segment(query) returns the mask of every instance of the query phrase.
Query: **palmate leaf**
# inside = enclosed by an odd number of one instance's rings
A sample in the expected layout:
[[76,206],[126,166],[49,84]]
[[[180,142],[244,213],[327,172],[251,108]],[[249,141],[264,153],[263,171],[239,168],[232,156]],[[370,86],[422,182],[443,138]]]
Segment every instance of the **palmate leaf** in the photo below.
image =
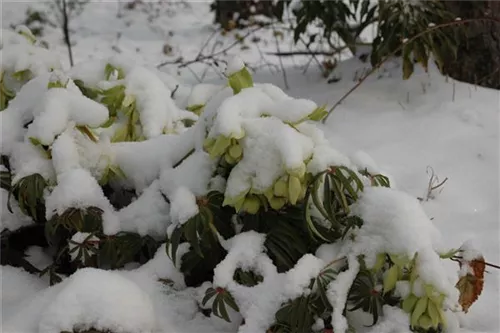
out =
[[309,252],[309,245],[307,242],[307,234],[296,224],[285,218],[276,216],[274,220],[268,220],[270,230],[268,231],[264,245],[269,256],[278,269],[279,272],[283,272],[293,268],[298,260],[305,254]]
[[49,238],[53,236],[60,227],[70,231],[86,232],[93,233],[98,233],[102,231],[102,217],[103,211],[97,207],[89,207],[84,209],[76,208],[68,208],[62,215],[56,214],[46,223],[46,231]]
[[48,275],[49,277],[49,285],[52,286],[62,281],[62,278],[56,272],[56,266],[54,265],[50,265],[47,267],[39,273],[40,278],[41,277],[45,275]]
[[237,268],[233,276],[233,280],[239,284],[249,287],[251,287],[255,286],[263,281],[263,277],[262,276],[251,271],[246,271],[241,269],[241,268]]
[[368,269],[362,269],[356,277],[350,289],[348,296],[348,304],[353,306],[347,310],[350,311],[354,311],[360,309],[371,314],[373,319],[372,326],[378,322],[379,316],[383,315],[382,307],[385,303],[382,293],[376,290],[376,279]]
[[[311,215],[309,206],[305,206],[304,219],[307,223],[310,233],[322,241],[333,242],[340,238],[345,237],[352,228],[362,226],[362,220],[358,217],[350,216],[350,207],[358,198],[359,194],[364,188],[363,183],[356,173],[348,168],[341,166],[337,167],[333,167],[317,175],[310,184],[306,193],[306,203],[311,198],[314,205],[323,218],[330,223],[330,228],[322,227],[320,223],[315,223],[315,218]],[[321,190],[324,198],[320,199],[319,193]]]
[[31,217],[38,222],[44,222],[45,220],[44,191],[47,185],[45,179],[39,174],[32,174],[34,175],[27,176],[21,179],[11,187],[9,194],[7,206],[10,212],[13,213],[10,204],[10,199],[13,194],[18,203],[19,207],[24,214]]
[[103,238],[99,249],[98,260],[98,266],[108,265],[113,269],[119,268],[130,262],[132,262],[142,249],[143,241],[140,235],[128,232],[121,232],[110,237]]
[[204,250],[208,250],[219,245],[218,234],[226,239],[234,236],[234,231],[231,220],[234,210],[230,208],[222,208],[223,194],[214,191],[207,194],[207,197],[198,199],[199,213],[192,217],[185,223],[176,227],[169,238],[167,236],[167,253],[176,265],[176,255],[179,244],[184,241],[187,241],[199,257],[204,258],[205,256]]
[[[315,223],[315,218],[312,216],[310,211],[311,207],[309,204],[309,199],[311,196],[311,187],[308,187],[305,197],[305,207],[303,215],[305,220],[307,224],[308,229],[312,237],[318,238],[321,242],[330,242],[327,235],[320,232],[321,228],[318,228],[319,224]],[[332,220],[327,220],[332,223],[333,228],[333,224]],[[313,185],[313,190],[317,188]],[[320,204],[319,208],[320,207],[324,208]],[[313,195],[313,202],[315,199]]]
[[69,244],[73,245],[73,248],[70,249],[68,253],[71,254],[77,252],[76,256],[74,261],[81,262],[83,266],[88,267],[96,264],[90,261],[94,259],[98,252],[98,250],[94,244],[89,240],[96,235],[91,233],[80,243],[76,242],[71,239],[67,240]]
[[287,303],[278,310],[275,315],[276,322],[273,326],[279,329],[281,326],[283,332],[297,333],[308,332],[310,331],[312,326],[315,321],[315,314],[313,309],[311,296],[301,296]]
[[202,301],[202,305],[205,305],[210,299],[215,298],[212,304],[212,313],[216,316],[223,319],[228,322],[231,322],[226,308],[226,305],[233,309],[234,311],[239,312],[239,308],[234,299],[232,295],[226,290],[222,288],[208,288],[205,293],[205,295]]
[[[343,258],[330,263],[322,269],[316,278],[311,280],[309,287],[312,292],[307,295],[303,295],[284,304],[276,313],[275,318],[275,322],[270,329],[271,332],[310,332],[313,324],[317,318],[322,319],[328,324],[331,320],[331,315],[333,308],[328,299],[327,294],[327,290],[330,283],[335,280],[339,273],[348,268],[345,258]],[[340,264],[340,267],[334,267]]]

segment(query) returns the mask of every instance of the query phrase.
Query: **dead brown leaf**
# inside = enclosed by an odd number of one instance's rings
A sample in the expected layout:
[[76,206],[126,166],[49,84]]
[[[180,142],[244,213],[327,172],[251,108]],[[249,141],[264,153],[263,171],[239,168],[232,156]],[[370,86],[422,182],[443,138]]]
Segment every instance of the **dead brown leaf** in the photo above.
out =
[[478,258],[469,262],[467,261],[460,262],[460,268],[465,264],[469,266],[472,271],[465,275],[460,278],[456,285],[456,287],[460,292],[459,302],[464,312],[467,313],[470,307],[478,298],[483,290],[484,282],[485,262],[483,257]]

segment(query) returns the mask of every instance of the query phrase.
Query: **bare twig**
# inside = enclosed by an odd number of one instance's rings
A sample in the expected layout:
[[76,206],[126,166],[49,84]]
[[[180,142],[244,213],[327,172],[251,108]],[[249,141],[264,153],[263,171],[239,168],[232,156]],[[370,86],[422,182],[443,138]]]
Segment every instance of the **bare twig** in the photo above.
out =
[[[213,46],[211,52],[212,54],[215,50],[215,49],[217,46],[223,44],[219,41],[216,41]],[[209,67],[206,67],[203,72],[201,78],[202,82],[203,81],[208,71]],[[210,64],[210,67],[212,67],[212,64]]]
[[281,57],[300,56],[307,55],[312,55],[316,56],[317,55],[332,56],[336,54],[336,52],[324,51],[314,51],[311,50],[307,51],[301,51],[277,52],[266,52],[266,54],[271,55],[273,55]]
[[334,109],[339,105],[357,89],[364,81],[381,67],[387,60],[391,58],[397,53],[403,49],[406,45],[410,43],[424,35],[435,30],[441,29],[446,27],[482,21],[486,21],[493,22],[500,24],[500,19],[488,17],[486,18],[479,18],[463,20],[449,22],[433,26],[419,33],[406,41],[385,57],[377,64],[363,77],[346,93],[328,110],[328,113],[322,121],[323,125],[324,124]]
[[63,20],[62,25],[62,26],[64,37],[65,44],[67,45],[70,66],[73,66],[73,58],[71,42],[70,38],[69,25],[69,15],[67,5],[67,0],[61,0],[62,4],[62,8],[59,2],[60,1],[56,1],[57,5],[61,12]]
[[241,41],[257,31],[263,29],[271,24],[264,24],[254,29],[253,29],[239,39],[232,43],[228,46],[212,54],[206,55],[199,55],[193,59],[183,63],[178,59],[174,61],[167,61],[159,64],[155,67],[160,68],[166,65],[173,64],[180,64],[178,68],[186,67],[194,63],[201,62],[208,59],[214,59],[215,57],[228,51],[239,44]]
[[[449,178],[445,178],[442,182],[439,182],[439,180],[434,171],[432,167],[429,166],[427,169],[427,173],[430,174],[430,177],[425,198],[419,197],[418,200],[423,201],[429,201],[430,199],[434,199],[435,197],[433,193],[436,190],[442,187],[448,179]],[[443,191],[441,189],[439,192]]]
[[[316,53],[311,50],[310,45],[306,43],[302,37],[300,37],[300,41],[304,44],[310,53],[311,57],[312,60],[316,60],[315,61],[323,74],[324,72],[324,68],[323,66],[316,56]],[[304,73],[306,72],[310,62],[309,62],[306,67],[304,71]]]
[[[500,269],[500,266],[498,265],[493,264],[486,262],[484,262],[485,265],[491,267],[498,269]],[[450,260],[459,262],[464,258],[459,256],[455,256],[451,258],[450,259]]]

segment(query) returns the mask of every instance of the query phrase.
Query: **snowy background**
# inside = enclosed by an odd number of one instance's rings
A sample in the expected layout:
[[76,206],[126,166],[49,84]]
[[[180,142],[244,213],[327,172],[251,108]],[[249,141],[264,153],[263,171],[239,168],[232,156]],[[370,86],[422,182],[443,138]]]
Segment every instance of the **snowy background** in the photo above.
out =
[[[324,127],[327,137],[338,149],[348,153],[369,154],[395,181],[396,186],[413,196],[426,198],[431,170],[442,180],[449,178],[432,199],[422,201],[423,207],[441,232],[448,248],[454,247],[471,238],[488,262],[500,264],[499,181],[499,126],[500,92],[448,80],[432,67],[429,74],[418,70],[409,81],[402,81],[398,62],[390,62],[336,109]],[[225,37],[215,30],[208,2],[177,3],[161,6],[157,3],[142,4],[133,10],[127,10],[124,1],[103,2],[93,1],[85,6],[81,14],[70,19],[75,63],[90,59],[104,58],[118,53],[142,64],[153,66],[166,62],[174,62],[181,57],[185,61],[194,59],[200,54],[208,54],[222,50],[235,42],[237,33],[244,35],[249,31],[229,32]],[[277,39],[274,30],[262,29],[252,34],[241,43],[219,57],[224,60],[237,53],[254,70],[254,81],[273,83],[285,89],[285,75],[290,96],[311,99],[319,105],[326,103],[333,105],[370,66],[354,59],[341,62],[333,74],[341,80],[328,85],[314,61],[303,71],[309,59],[297,57],[279,59],[265,53],[292,49],[291,33],[277,27],[282,32]],[[10,332],[31,332],[32,325],[51,293],[60,297],[59,306],[71,301],[71,296],[53,289],[45,290],[46,283],[13,269],[2,268],[2,322],[11,320]],[[155,310],[165,323],[165,332],[196,332],[206,323],[194,314],[189,295],[175,295],[175,304],[156,297],[151,304],[149,299],[123,311],[124,321],[130,313],[137,316],[136,326],[144,330]],[[495,333],[500,331],[500,273],[490,269],[485,276],[484,292],[464,319],[462,332]],[[207,82],[222,83],[217,66],[198,63],[182,68],[174,63],[161,68],[186,83]],[[113,288],[125,288],[140,301],[142,293],[129,281],[140,281],[147,272],[169,264],[158,258],[134,274],[124,275],[128,280],[114,276],[115,281],[92,291],[96,296],[106,292],[114,296]],[[29,6],[47,10],[47,3],[2,0],[2,28],[21,23]],[[69,65],[60,27],[45,27],[43,39],[59,54],[65,66]],[[91,284],[107,273],[90,271],[72,284]],[[31,262],[44,267],[44,256],[33,248]],[[217,327],[204,327],[204,331],[220,332],[224,323]],[[448,262],[450,273],[459,269],[456,263]],[[56,313],[63,310],[52,307],[47,311]],[[46,332],[50,332],[51,323],[45,323]],[[151,311],[136,311],[150,306]],[[110,309],[102,303],[102,310]]]

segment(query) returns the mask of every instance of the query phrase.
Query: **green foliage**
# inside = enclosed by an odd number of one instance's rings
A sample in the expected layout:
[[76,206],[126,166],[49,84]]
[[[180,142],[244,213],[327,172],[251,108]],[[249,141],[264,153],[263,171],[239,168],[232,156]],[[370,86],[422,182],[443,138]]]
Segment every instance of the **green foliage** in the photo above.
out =
[[232,74],[228,77],[228,81],[229,85],[233,90],[234,94],[235,94],[239,93],[242,89],[250,87],[254,86],[253,85],[253,79],[250,73],[246,67],[244,67],[239,71]]
[[[322,29],[322,36],[329,44],[333,51],[343,50],[342,44],[346,46],[354,55],[360,42],[360,35],[370,24],[377,23],[377,33],[372,43],[371,62],[373,66],[378,65],[389,55],[402,57],[403,63],[403,78],[408,79],[414,71],[414,62],[421,64],[427,71],[429,59],[433,57],[441,70],[446,55],[456,56],[458,44],[460,40],[461,30],[455,27],[432,27],[455,21],[455,17],[452,13],[446,10],[442,2],[437,0],[411,2],[403,0],[396,0],[392,1],[380,0],[376,3],[368,0],[356,0],[344,1],[337,0],[333,1],[302,1],[300,7],[294,11],[296,18],[296,23],[294,27],[294,39],[296,43],[302,38],[308,37],[307,45],[317,40],[318,34],[307,35],[308,27],[312,25],[319,25]],[[342,43],[336,42],[334,37],[339,37]]]
[[257,285],[263,281],[263,277],[262,276],[251,271],[246,271],[240,268],[238,268],[237,270],[236,268],[233,278],[233,280],[240,284],[248,287],[252,287],[256,285]]
[[327,296],[327,291],[328,285],[336,279],[337,275],[347,267],[345,264],[340,271],[333,266],[339,263],[336,261],[329,264],[321,270],[317,277],[310,282],[309,288],[312,292],[289,301],[282,306],[275,316],[276,320],[275,324],[270,327],[270,332],[297,333],[310,331],[311,327],[317,318],[322,318],[328,325],[331,320],[331,314],[333,309]]
[[379,22],[378,33],[373,42],[373,50],[371,56],[372,65],[378,64],[386,56],[395,52],[403,44],[401,52],[403,63],[403,78],[408,79],[412,74],[414,69],[413,62],[421,64],[427,71],[430,55],[434,58],[440,69],[442,70],[444,55],[451,55],[456,57],[460,31],[455,27],[439,28],[423,33],[420,37],[412,39],[416,36],[428,30],[434,26],[452,22],[456,18],[451,12],[447,11],[441,1],[434,0],[419,2],[415,4],[405,1],[379,1]]
[[196,285],[200,284],[214,274],[213,270],[218,263],[224,258],[226,252],[219,243],[218,234],[227,239],[234,236],[235,232],[230,223],[234,210],[222,207],[223,194],[215,191],[209,193],[206,197],[198,199],[199,213],[191,218],[185,223],[176,227],[166,241],[167,247],[167,253],[172,260],[174,264],[177,264],[177,249],[181,243],[186,242],[190,244],[190,250],[182,256],[181,261],[180,270],[186,275],[186,283]]
[[239,312],[239,308],[231,294],[223,288],[208,288],[202,301],[202,304],[205,305],[209,300],[213,298],[212,309],[212,313],[216,316],[223,319],[228,322],[231,322],[226,308],[226,305],[233,309],[234,311]]
[[27,176],[21,179],[12,186],[9,196],[8,209],[12,214],[12,210],[10,203],[11,196],[14,196],[22,213],[33,218],[37,222],[44,222],[45,220],[44,193],[47,183],[43,177],[39,174],[32,174],[34,175]]
[[377,286],[379,283],[378,276],[368,269],[364,268],[359,272],[350,289],[348,297],[348,303],[352,306],[347,310],[352,311],[360,309],[372,315],[373,320],[372,325],[378,322],[379,317],[383,314],[382,308],[384,304],[396,305],[399,301],[399,298],[393,296],[392,292],[383,294],[381,290],[377,290]]
[[[400,307],[409,314],[412,329],[429,332],[443,324],[443,295],[431,285],[424,285],[426,295],[420,297],[410,294],[405,300],[395,296],[396,282],[405,280],[412,288],[419,276],[415,256],[411,258],[397,253],[375,253],[376,261],[373,267],[366,267],[364,256],[346,257],[345,246],[356,245],[358,231],[365,222],[352,208],[358,201],[367,186],[390,187],[389,177],[339,165],[330,165],[323,172],[311,173],[310,163],[315,156],[308,156],[295,168],[277,167],[278,174],[263,189],[250,184],[232,197],[227,197],[215,189],[196,198],[198,213],[185,221],[173,221],[165,240],[166,253],[183,275],[187,287],[197,287],[205,283],[212,283],[201,303],[205,306],[211,300],[211,314],[227,321],[231,320],[228,307],[239,313],[237,294],[231,286],[217,286],[213,271],[225,258],[232,244],[226,241],[241,233],[252,231],[263,236],[262,255],[269,258],[281,277],[293,269],[305,255],[314,254],[324,244],[335,244],[343,248],[337,258],[322,268],[297,297],[283,301],[268,332],[310,332],[317,321],[322,320],[326,330],[332,329],[332,311],[338,310],[344,315],[349,311],[362,311],[371,315],[373,326],[381,318],[384,305]],[[53,285],[83,266],[105,269],[119,269],[132,262],[142,264],[151,259],[161,244],[157,239],[131,232],[119,232],[113,235],[105,234],[103,228],[105,213],[100,207],[79,205],[65,210],[48,212],[51,219],[46,220],[45,196],[53,190],[53,185],[40,174],[28,175],[13,183],[8,156],[2,156],[1,187],[9,191],[9,199],[16,200],[22,213],[32,218],[43,247],[48,247],[53,254],[53,263],[38,273],[48,276]],[[140,110],[135,96],[128,95],[122,80],[128,73],[108,63],[102,74],[103,80],[110,84],[107,89],[86,86],[83,81],[74,81],[84,95],[107,107],[110,120],[98,128],[114,127],[114,141],[139,141],[144,139],[139,116]],[[227,180],[233,169],[246,155],[241,140],[252,133],[241,132],[204,138],[203,149],[213,161],[212,177],[219,176]],[[359,9],[366,19],[372,20],[374,12],[367,2],[352,1],[348,4],[332,3],[312,3],[302,7],[304,17],[333,20],[330,16],[350,20]],[[110,184],[112,178],[127,177],[118,166],[110,162],[96,178],[106,196],[118,195],[122,191],[127,193],[126,197],[110,201],[118,209],[129,204],[137,194],[134,189],[115,187]],[[2,264],[13,264],[37,272],[23,256],[27,247],[37,243],[26,239],[26,246],[11,247],[16,238],[10,231],[2,231]],[[266,283],[266,274],[252,264],[234,268],[233,281],[248,288]],[[351,285],[341,284],[347,296],[347,303],[337,310],[329,290],[341,273],[351,274]],[[228,77],[228,83],[235,95],[254,84],[248,69],[244,68]],[[282,122],[284,128],[299,131],[298,123],[320,121],[325,115],[325,107],[319,107],[294,123]],[[81,132],[86,143],[91,145],[99,142],[99,130],[83,124],[74,127]],[[27,141],[51,158],[52,146],[43,144],[39,138],[31,137]],[[173,169],[182,168],[185,160],[195,152],[201,153],[201,147],[187,146],[186,155],[172,165]],[[334,32],[355,35],[361,32],[340,23],[327,34],[329,39]],[[67,82],[51,81],[47,88],[65,89]],[[329,11],[316,17],[305,9],[318,10],[325,5]],[[166,276],[157,279],[170,287],[174,284]],[[191,112],[203,112],[203,105],[194,105]],[[20,72],[16,75],[23,81],[27,72]],[[335,6],[341,6],[343,12],[336,11]],[[172,203],[162,192],[165,202]]]
[[6,169],[1,171],[0,172],[0,188],[1,188],[9,192],[11,191],[12,175],[10,169],[10,165],[8,157],[4,155],[0,155],[0,166],[1,166]]
[[[354,50],[359,36],[367,26],[374,22],[376,15],[377,6],[372,5],[369,0],[353,0],[347,1],[335,0],[333,1],[302,1],[299,9],[294,12],[297,21],[294,30],[294,40],[296,43],[306,31],[309,25],[321,22],[323,36],[331,46],[334,46],[333,37],[338,35],[348,47]],[[314,41],[318,35],[314,34],[309,37],[309,42]],[[350,21],[355,21],[357,24],[349,24]],[[359,12],[359,18],[356,16]]]
[[7,108],[8,105],[10,101],[11,100],[15,97],[15,93],[5,86],[4,80],[4,76],[7,75],[2,71],[0,71],[0,111],[2,111]]

